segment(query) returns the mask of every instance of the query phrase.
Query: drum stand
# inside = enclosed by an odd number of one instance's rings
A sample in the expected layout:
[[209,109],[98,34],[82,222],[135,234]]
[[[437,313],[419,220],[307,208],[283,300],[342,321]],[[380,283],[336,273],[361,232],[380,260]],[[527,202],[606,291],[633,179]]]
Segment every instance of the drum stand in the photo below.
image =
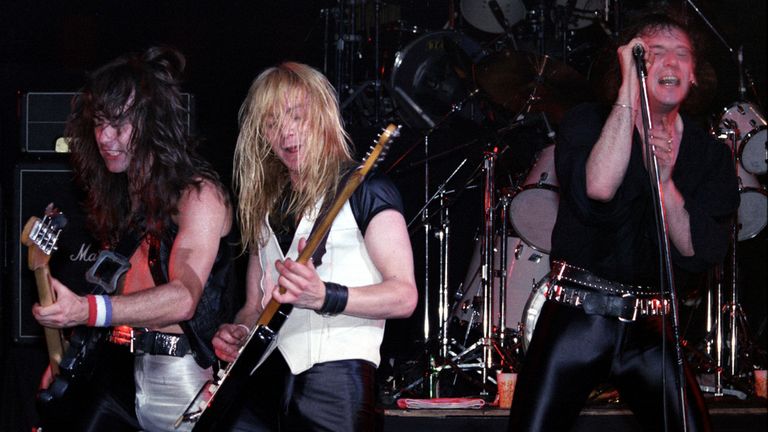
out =
[[[731,378],[736,378],[740,372],[739,367],[739,356],[741,347],[741,342],[745,342],[746,347],[751,349],[752,341],[748,341],[749,334],[746,318],[739,303],[737,248],[739,227],[737,214],[731,223],[729,264],[730,270],[730,301],[726,304],[723,290],[724,280],[723,266],[716,269],[716,282],[714,298],[710,290],[707,294],[707,328],[706,353],[710,358],[714,357],[715,367],[714,386],[700,385],[702,391],[714,394],[716,396],[730,395],[742,399],[746,399],[746,394],[739,390],[723,387],[723,374],[727,368]],[[732,128],[726,131],[727,139],[732,140],[732,150],[736,147],[736,133]],[[734,149],[733,154],[733,162],[738,172],[739,162]],[[728,325],[728,333],[724,330],[726,321]]]

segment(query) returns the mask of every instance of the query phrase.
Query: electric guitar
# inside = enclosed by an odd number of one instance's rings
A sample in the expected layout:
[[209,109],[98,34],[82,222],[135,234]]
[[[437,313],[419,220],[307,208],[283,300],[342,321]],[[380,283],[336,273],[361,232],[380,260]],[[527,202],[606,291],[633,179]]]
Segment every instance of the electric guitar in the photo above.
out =
[[[29,219],[23,229],[20,242],[28,248],[28,268],[34,272],[39,300],[41,306],[49,306],[55,302],[55,295],[49,283],[50,270],[48,265],[51,253],[57,249],[56,243],[62,230],[67,224],[67,218],[51,203],[46,208],[42,219],[34,216]],[[55,376],[59,374],[59,365],[67,344],[60,329],[43,327],[44,335],[48,352],[50,366],[52,375]]]
[[[109,329],[79,326],[72,329],[69,335],[69,339],[65,338],[62,330],[43,327],[49,358],[52,379],[49,385],[38,393],[38,401],[47,404],[63,397],[72,382],[90,375],[96,360],[93,355],[98,344],[109,337]],[[56,244],[63,229],[67,223],[66,217],[51,203],[46,207],[43,218],[31,217],[25,225],[21,237],[21,243],[28,247],[28,268],[34,272],[40,305],[49,306],[55,302],[55,295],[49,283],[50,270],[48,265],[51,253],[58,248]],[[112,294],[122,280],[121,278],[130,266],[128,260],[122,256],[111,251],[101,251],[95,263],[86,274],[86,280],[93,285],[93,294]]]
[[[217,430],[218,422],[227,421],[226,415],[229,408],[245,387],[254,372],[272,351],[277,339],[277,334],[292,310],[293,306],[289,304],[281,304],[271,298],[240,350],[236,359],[218,372],[215,378],[203,386],[183,414],[179,417],[174,426],[178,428],[184,422],[196,423],[192,430],[196,432]],[[317,222],[304,248],[297,259],[298,263],[307,263],[328,233],[336,216],[345,203],[375,165],[383,156],[390,143],[392,138],[399,136],[399,127],[391,123],[380,135],[376,145],[369,153],[362,166],[353,172],[335,198],[325,216]],[[281,293],[285,288],[279,287]]]

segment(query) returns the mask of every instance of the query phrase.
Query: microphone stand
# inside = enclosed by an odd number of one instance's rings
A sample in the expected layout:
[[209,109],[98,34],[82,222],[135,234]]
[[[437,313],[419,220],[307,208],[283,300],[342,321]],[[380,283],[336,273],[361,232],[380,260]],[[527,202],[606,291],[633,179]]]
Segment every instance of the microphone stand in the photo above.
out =
[[[645,160],[650,176],[651,188],[654,193],[654,202],[657,232],[659,243],[662,247],[660,259],[663,263],[663,272],[665,277],[660,278],[660,291],[663,305],[665,281],[669,290],[670,300],[670,309],[672,317],[672,331],[674,340],[677,365],[677,376],[680,408],[683,432],[687,432],[687,408],[685,388],[685,378],[683,364],[683,356],[680,343],[679,324],[677,305],[677,297],[671,260],[671,253],[664,206],[663,189],[658,170],[658,162],[650,141],[650,129],[652,128],[646,80],[647,75],[642,50],[633,49],[638,77],[640,85],[643,129],[645,152]],[[666,336],[664,335],[666,327],[666,313],[662,313],[662,352],[666,352]],[[666,392],[662,392],[664,401],[664,418],[667,418]],[[666,368],[662,368],[662,380],[666,382]],[[665,419],[665,428],[668,426]]]

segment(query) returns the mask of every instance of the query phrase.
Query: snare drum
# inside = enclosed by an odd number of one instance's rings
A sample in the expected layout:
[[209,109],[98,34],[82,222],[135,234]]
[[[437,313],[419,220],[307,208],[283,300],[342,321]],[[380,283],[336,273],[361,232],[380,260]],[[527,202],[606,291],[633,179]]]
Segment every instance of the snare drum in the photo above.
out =
[[514,192],[509,207],[509,219],[516,233],[528,244],[534,248],[545,253],[549,253],[551,248],[551,235],[557,215],[559,203],[559,184],[555,173],[554,144],[543,149],[538,156],[536,161],[526,177],[525,184]]
[[720,119],[719,127],[725,130],[732,130],[734,122],[739,132],[737,136],[738,143],[735,147],[732,142],[728,142],[736,152],[737,156],[745,170],[753,174],[761,175],[767,173],[766,164],[767,153],[766,146],[766,120],[762,113],[751,103],[744,102],[734,104],[726,109]]
[[[507,286],[506,290],[505,313],[506,326],[514,329],[518,327],[528,295],[537,282],[549,272],[550,268],[549,256],[533,249],[520,239],[515,237],[507,237]],[[463,294],[461,299],[453,308],[452,316],[471,325],[482,323],[482,289],[480,267],[480,242],[476,242],[474,253],[470,263],[468,272],[463,284]],[[500,323],[499,278],[494,276],[491,286],[493,306],[492,313],[492,325],[498,328]],[[498,236],[495,241],[494,268],[499,269],[500,255],[498,251],[500,245]]]

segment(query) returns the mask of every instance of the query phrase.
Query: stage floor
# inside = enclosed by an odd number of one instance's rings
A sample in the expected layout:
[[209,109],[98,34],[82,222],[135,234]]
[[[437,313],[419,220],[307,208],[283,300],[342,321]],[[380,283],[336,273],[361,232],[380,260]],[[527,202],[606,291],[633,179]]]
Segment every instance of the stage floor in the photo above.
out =
[[[381,432],[409,432],[413,431],[424,432],[506,432],[508,411],[496,408],[472,409],[402,409],[392,406],[382,406],[378,409],[381,416]],[[712,420],[713,432],[764,432],[768,430],[768,403],[767,399],[751,398],[740,400],[730,396],[718,397],[707,396],[707,403]],[[633,432],[641,430],[631,411],[622,403],[600,402],[592,402],[585,407],[571,432],[599,432],[603,431],[620,432]]]

